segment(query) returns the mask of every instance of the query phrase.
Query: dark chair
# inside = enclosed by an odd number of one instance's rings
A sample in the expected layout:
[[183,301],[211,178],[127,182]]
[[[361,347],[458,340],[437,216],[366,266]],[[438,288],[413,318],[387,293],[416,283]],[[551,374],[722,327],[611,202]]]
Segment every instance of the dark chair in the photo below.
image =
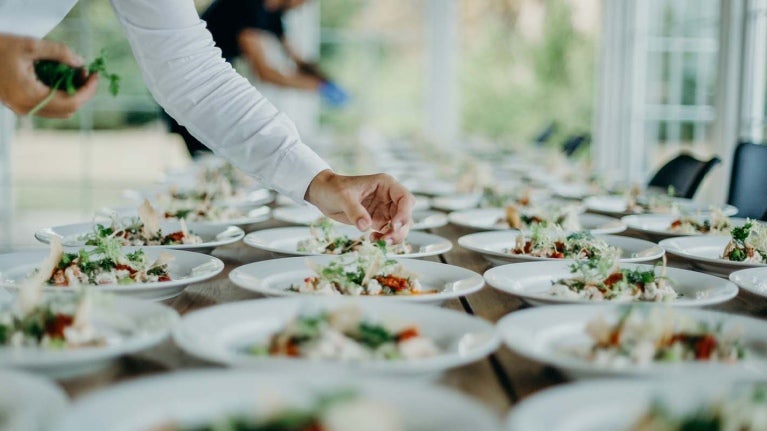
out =
[[563,142],[562,147],[562,151],[567,157],[571,157],[581,147],[588,144],[590,140],[590,134],[580,134],[578,135],[573,135],[569,137]]
[[690,199],[694,196],[701,183],[710,170],[722,160],[715,156],[707,161],[699,160],[688,154],[681,154],[668,162],[658,170],[648,183],[648,187],[654,187],[666,190],[669,186],[673,187],[675,196]]
[[539,135],[535,139],[534,137],[534,142],[536,146],[540,147],[547,143],[555,133],[557,129],[556,122],[551,122],[547,127],[543,129]]
[[738,217],[745,217],[767,219],[767,145],[744,142],[740,142],[735,149],[730,180],[728,199],[728,203],[739,208]]

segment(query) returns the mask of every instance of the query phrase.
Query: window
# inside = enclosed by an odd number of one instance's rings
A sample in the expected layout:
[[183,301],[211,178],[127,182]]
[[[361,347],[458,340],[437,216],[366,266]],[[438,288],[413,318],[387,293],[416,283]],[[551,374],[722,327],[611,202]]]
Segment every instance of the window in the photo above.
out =
[[465,134],[478,135],[501,140],[527,143],[547,125],[552,122],[558,123],[558,139],[563,139],[565,135],[592,131],[595,84],[598,80],[597,61],[598,46],[601,34],[601,2],[596,0],[522,0],[486,1],[462,0],[460,72],[461,115],[462,129]]
[[718,56],[720,0],[649,0],[646,7],[647,18],[646,55],[647,81],[644,117],[646,130],[647,168],[655,168],[674,156],[683,148],[691,149],[703,154],[712,154],[711,129],[716,116],[714,103]]

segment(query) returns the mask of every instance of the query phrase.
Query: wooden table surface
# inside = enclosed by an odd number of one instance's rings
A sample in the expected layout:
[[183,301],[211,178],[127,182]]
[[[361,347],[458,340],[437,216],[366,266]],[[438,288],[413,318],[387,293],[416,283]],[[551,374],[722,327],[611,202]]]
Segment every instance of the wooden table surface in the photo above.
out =
[[[500,415],[505,415],[513,404],[537,391],[565,381],[564,377],[554,369],[515,354],[502,346],[496,353],[482,361],[450,371],[441,378],[439,383],[459,390],[480,400],[488,407]],[[64,388],[75,399],[83,394],[132,378],[182,369],[218,366],[191,357],[175,346],[171,340],[167,340],[154,348],[122,358],[109,368],[87,376],[61,382]],[[275,258],[273,254],[251,248],[241,243],[215,249],[213,255],[222,259],[227,265],[221,274],[210,281],[189,286],[182,294],[164,302],[183,314],[193,310],[228,302],[258,298],[258,294],[241,289],[229,281],[228,274],[232,269],[247,263]],[[495,322],[508,313],[528,307],[517,298],[485,286],[482,290],[472,295],[445,303],[444,307],[470,313]],[[481,274],[489,267],[489,263],[476,253],[465,250],[457,246],[457,238],[471,231],[449,225],[432,231],[451,240],[454,245],[453,251],[432,259],[470,269]],[[734,313],[767,317],[767,301],[757,296],[741,292],[736,298],[724,304],[710,308]],[[250,227],[250,231],[286,225],[280,222],[270,221]],[[671,260],[669,265],[686,267],[685,263]]]

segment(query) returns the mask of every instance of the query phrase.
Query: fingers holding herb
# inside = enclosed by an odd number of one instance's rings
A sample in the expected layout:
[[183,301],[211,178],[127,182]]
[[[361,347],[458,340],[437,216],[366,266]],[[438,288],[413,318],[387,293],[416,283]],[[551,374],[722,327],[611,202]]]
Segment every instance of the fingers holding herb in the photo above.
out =
[[[38,80],[50,89],[50,94],[29,111],[29,115],[33,115],[39,112],[44,115],[54,117],[69,116],[83,103],[94,95],[97,87],[98,75],[102,75],[109,80],[109,91],[115,97],[119,91],[119,76],[107,71],[104,52],[86,66],[73,67],[72,65],[58,60],[42,59],[34,62],[34,70]],[[65,96],[71,97],[76,99],[65,101]],[[65,93],[59,95],[59,91]]]

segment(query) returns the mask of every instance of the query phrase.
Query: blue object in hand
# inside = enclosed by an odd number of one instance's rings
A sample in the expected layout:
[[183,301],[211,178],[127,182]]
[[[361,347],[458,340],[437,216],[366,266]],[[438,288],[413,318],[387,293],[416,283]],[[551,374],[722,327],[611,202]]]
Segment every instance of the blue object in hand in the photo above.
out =
[[323,100],[331,106],[337,108],[343,107],[348,101],[349,97],[345,91],[335,84],[329,81],[325,81],[319,86],[318,91]]

